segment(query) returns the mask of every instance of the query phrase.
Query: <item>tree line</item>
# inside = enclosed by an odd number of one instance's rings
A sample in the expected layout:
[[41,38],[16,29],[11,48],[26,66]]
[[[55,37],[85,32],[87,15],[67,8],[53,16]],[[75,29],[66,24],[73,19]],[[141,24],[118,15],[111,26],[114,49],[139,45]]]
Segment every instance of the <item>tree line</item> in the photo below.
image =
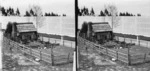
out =
[[[80,9],[78,6],[77,13],[78,11],[78,16],[95,16],[95,13],[93,8],[90,9],[92,10],[90,10],[84,6],[84,7]],[[118,16],[141,16],[141,14],[137,14],[137,15],[127,12],[121,12],[118,14],[115,15]],[[102,10],[101,10],[98,16],[111,16],[111,12],[110,14],[109,11],[106,9]]]
[[2,14],[2,16],[20,16],[20,12],[18,8],[17,9],[15,12],[14,9],[10,7],[7,9],[6,9],[3,7],[1,7],[0,10]]
[[[17,8],[16,12],[14,9],[14,8],[9,7],[8,9],[4,8],[5,7],[0,7],[0,11],[3,17],[4,16],[21,16],[20,13],[19,9]],[[22,15],[28,17],[33,16],[37,16],[37,15],[31,8],[30,10],[25,12],[25,15]],[[52,13],[48,12],[50,13],[46,13],[43,15],[41,16],[61,16],[62,15],[57,14],[58,13],[50,12]],[[66,14],[62,14],[63,17],[64,16],[66,16]]]

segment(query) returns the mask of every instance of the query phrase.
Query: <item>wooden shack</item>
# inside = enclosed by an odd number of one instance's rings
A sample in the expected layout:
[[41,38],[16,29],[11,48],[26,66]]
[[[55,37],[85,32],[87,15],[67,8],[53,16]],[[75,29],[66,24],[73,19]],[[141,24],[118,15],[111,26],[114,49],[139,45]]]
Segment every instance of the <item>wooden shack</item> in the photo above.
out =
[[32,22],[23,23],[19,23],[13,22],[14,23],[9,22],[6,29],[5,34],[7,37],[13,40],[23,43],[25,43],[39,39],[38,38],[37,29],[35,27]]
[[89,36],[93,37],[98,43],[102,43],[106,42],[110,40],[112,40],[113,36],[112,37],[113,32],[112,34],[112,29],[108,23],[109,22],[101,22],[95,23],[89,22],[88,25],[88,29],[87,33],[91,34]]

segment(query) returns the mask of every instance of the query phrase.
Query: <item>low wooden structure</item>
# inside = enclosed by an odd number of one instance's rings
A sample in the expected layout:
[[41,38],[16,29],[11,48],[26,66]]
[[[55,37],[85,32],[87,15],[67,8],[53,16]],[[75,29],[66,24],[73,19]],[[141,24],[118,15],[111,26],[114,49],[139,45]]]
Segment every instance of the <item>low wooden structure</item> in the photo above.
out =
[[82,36],[87,39],[91,41],[93,41],[101,44],[105,42],[113,39],[113,36],[112,29],[108,23],[109,22],[97,22],[95,23],[91,22],[87,22],[89,23],[84,22],[82,26],[82,28],[79,33],[80,36]]
[[23,43],[25,43],[39,39],[38,38],[37,29],[35,27],[32,22],[23,23],[19,23],[13,22],[14,23],[9,22],[7,25],[7,27],[4,35],[13,40]]

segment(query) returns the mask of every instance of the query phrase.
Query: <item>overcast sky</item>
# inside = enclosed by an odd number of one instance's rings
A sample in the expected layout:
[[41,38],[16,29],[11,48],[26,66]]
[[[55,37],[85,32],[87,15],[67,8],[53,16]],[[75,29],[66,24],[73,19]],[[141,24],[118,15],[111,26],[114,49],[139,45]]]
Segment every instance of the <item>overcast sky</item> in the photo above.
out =
[[107,5],[112,4],[117,6],[115,7],[117,7],[119,12],[127,12],[135,14],[140,13],[144,16],[150,16],[150,0],[78,0],[79,4],[78,2],[80,8],[85,7],[83,6],[90,8],[90,10],[92,6],[93,7],[97,15],[98,13],[99,15],[100,10],[103,10],[104,9],[104,5]]
[[61,14],[65,13],[67,16],[74,16],[74,7],[75,1],[73,0],[0,0],[0,5],[1,5],[8,8],[9,7],[11,6],[12,7],[16,10],[17,6],[19,9],[20,11],[21,9],[21,14],[23,14],[24,15],[26,10],[29,10],[29,7],[33,5],[37,5],[41,6],[43,12],[52,12],[56,13]]

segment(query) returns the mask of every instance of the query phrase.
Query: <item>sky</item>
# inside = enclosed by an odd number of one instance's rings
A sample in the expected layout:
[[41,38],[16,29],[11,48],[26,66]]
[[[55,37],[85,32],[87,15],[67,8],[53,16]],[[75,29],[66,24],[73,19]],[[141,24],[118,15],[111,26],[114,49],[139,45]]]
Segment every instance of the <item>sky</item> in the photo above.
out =
[[120,12],[127,12],[135,14],[139,13],[143,16],[150,16],[150,0],[78,0],[78,4],[79,8],[83,8],[84,6],[89,8],[90,10],[93,6],[93,8],[96,14],[100,14],[98,13],[102,10],[104,10],[104,7],[108,5],[115,5],[117,8],[119,13]]
[[0,0],[0,5],[6,7],[7,8],[12,7],[16,10],[18,7],[21,12],[21,14],[23,14],[24,15],[26,10],[28,10],[34,5],[39,5],[42,9],[43,13],[48,12],[52,12],[57,13],[63,15],[61,14],[66,14],[68,16],[74,16],[75,14],[74,9],[75,11],[75,6],[74,8],[75,4],[75,1],[73,0]]

